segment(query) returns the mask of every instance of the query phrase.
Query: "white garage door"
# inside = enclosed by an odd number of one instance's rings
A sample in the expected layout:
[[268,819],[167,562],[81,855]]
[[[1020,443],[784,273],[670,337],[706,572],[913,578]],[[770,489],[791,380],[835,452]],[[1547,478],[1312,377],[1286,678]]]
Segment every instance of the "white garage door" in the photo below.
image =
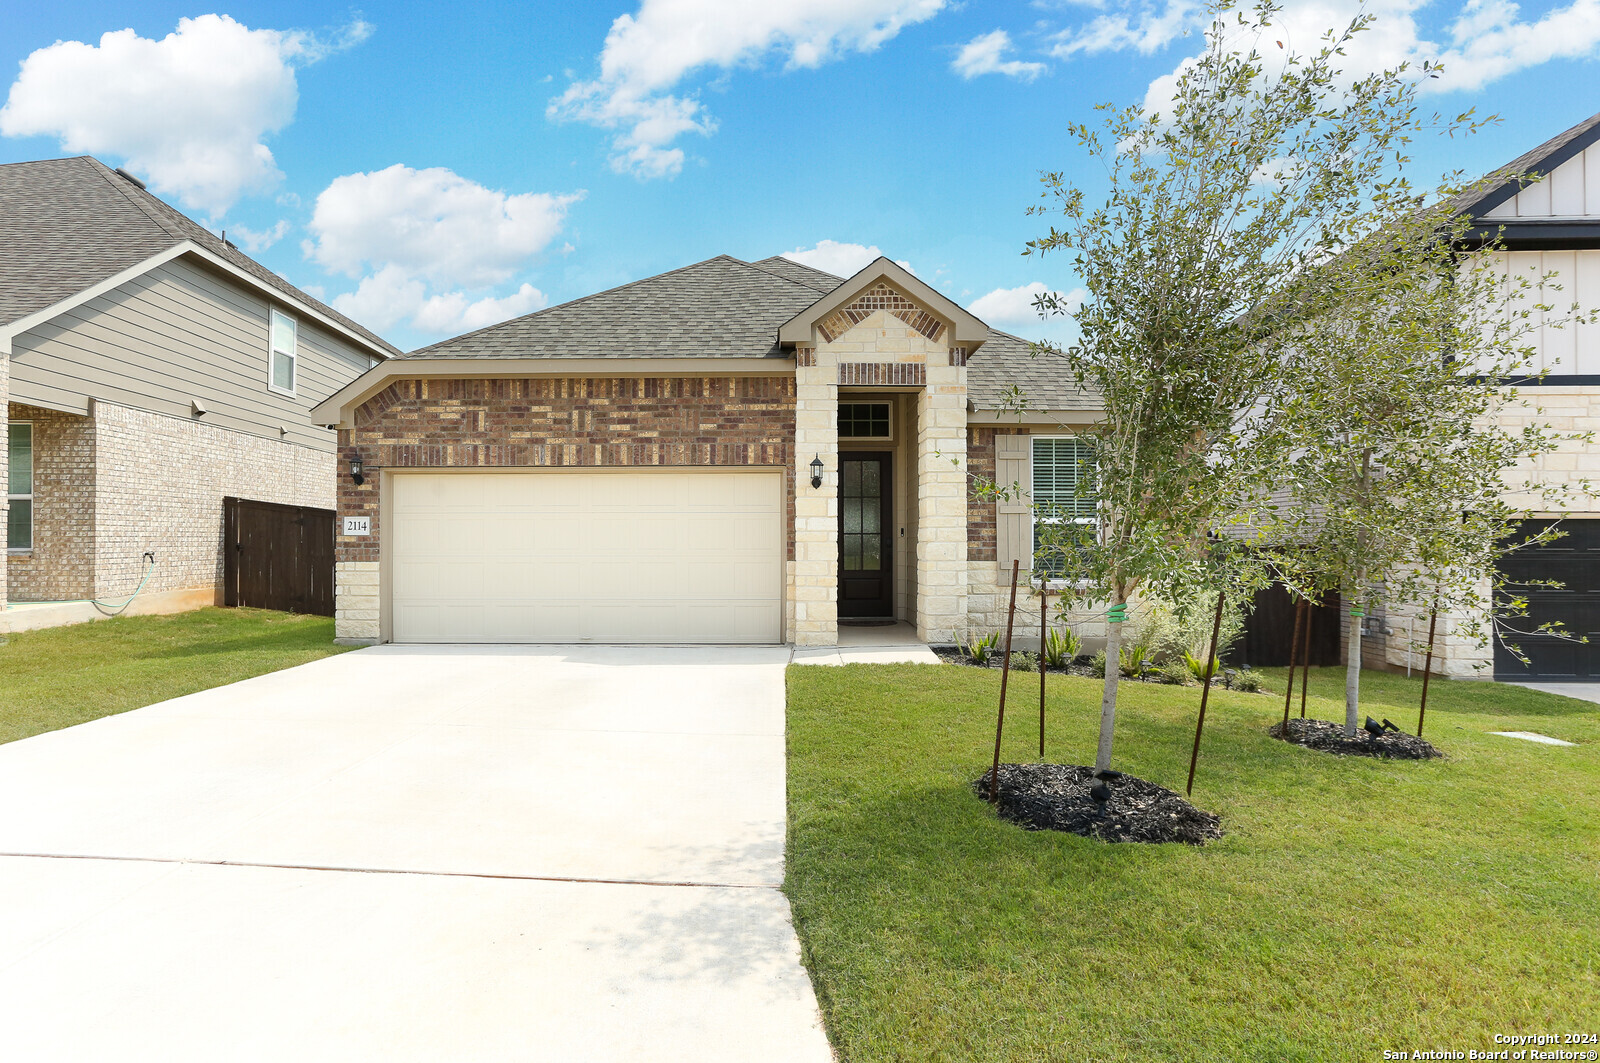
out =
[[396,642],[561,642],[772,643],[781,641],[783,514],[781,474],[651,470],[634,472],[398,473],[392,476],[388,536],[392,635]]

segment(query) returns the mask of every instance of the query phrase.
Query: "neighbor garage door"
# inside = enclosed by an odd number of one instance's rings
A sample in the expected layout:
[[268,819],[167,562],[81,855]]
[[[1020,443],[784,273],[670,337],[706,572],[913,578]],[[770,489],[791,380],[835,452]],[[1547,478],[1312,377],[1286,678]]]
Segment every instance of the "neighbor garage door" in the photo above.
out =
[[[1561,582],[1562,587],[1514,586],[1507,589],[1527,596],[1529,617],[1513,619],[1510,625],[1524,631],[1553,620],[1561,623],[1569,634],[1588,636],[1588,644],[1548,635],[1506,635],[1530,660],[1526,666],[1496,641],[1494,663],[1496,679],[1587,680],[1600,677],[1600,519],[1568,519],[1559,524],[1564,536],[1547,545],[1525,548],[1512,553],[1502,563],[1503,572],[1513,584],[1537,579]],[[1546,525],[1547,521],[1524,524],[1523,536]]]
[[396,642],[573,642],[770,643],[782,641],[783,477],[775,473],[663,470],[611,472],[397,473],[390,477],[388,551],[391,634]]

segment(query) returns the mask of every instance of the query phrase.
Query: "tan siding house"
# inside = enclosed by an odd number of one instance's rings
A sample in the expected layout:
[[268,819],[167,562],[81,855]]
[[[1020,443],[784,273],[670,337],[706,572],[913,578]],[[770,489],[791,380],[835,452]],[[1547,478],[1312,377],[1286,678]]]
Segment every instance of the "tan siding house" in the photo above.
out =
[[328,508],[334,505],[335,435],[309,417],[309,409],[396,351],[382,340],[303,293],[156,198],[131,179],[87,157],[0,166],[0,222],[8,252],[0,262],[0,398],[8,411],[5,459],[7,548],[0,602],[10,630],[100,615],[139,591],[131,611],[167,610],[211,603],[217,596],[222,566],[222,498],[229,496]]

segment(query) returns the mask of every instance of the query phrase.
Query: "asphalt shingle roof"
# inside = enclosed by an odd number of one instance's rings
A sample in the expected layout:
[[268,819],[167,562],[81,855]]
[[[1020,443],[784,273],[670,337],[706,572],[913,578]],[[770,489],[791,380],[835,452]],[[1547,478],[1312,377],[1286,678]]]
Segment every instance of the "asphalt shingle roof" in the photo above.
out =
[[[724,255],[562,304],[407,353],[403,358],[571,358],[786,357],[776,343],[778,327],[844,282],[837,276],[776,256],[751,263]],[[1072,384],[1050,355],[1034,356],[1027,340],[992,329],[988,340],[969,358],[969,397],[978,409],[998,409],[1013,383],[1023,388],[1031,407],[1039,409],[1097,409],[1093,396]]]
[[184,241],[191,241],[286,296],[305,303],[386,353],[399,354],[390,343],[302,291],[149,192],[88,156],[0,165],[0,324],[9,323],[48,307]]

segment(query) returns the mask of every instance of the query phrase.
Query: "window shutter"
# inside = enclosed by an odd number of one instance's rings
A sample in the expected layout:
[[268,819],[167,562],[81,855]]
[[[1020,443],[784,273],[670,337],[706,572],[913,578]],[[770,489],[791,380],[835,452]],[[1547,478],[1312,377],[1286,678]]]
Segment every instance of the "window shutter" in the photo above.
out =
[[1004,569],[1008,569],[1012,560],[1019,560],[1025,570],[1031,569],[1031,522],[1030,509],[1031,461],[1030,436],[998,433],[995,438],[996,456],[996,482],[999,489],[1008,490],[1017,485],[1022,491],[997,501],[997,557]]

